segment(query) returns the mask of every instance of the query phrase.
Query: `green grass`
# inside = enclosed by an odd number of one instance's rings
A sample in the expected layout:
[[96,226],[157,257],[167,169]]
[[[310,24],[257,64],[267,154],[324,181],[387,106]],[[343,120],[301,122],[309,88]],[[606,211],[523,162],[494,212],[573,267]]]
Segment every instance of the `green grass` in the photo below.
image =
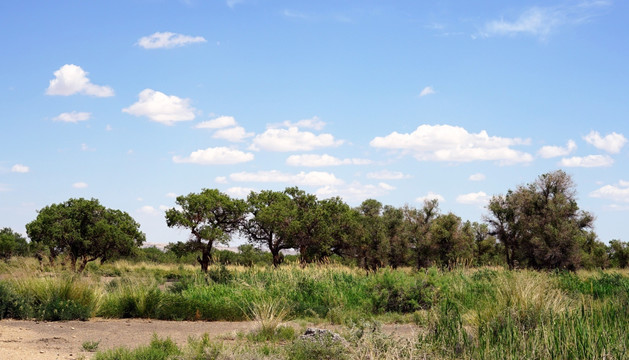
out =
[[[148,347],[112,350],[98,355],[124,359],[172,357],[195,358],[196,354],[206,354],[204,358],[220,358],[235,350],[245,358],[302,358],[308,354],[331,358],[357,358],[506,359],[629,359],[629,273],[620,271],[564,272],[508,271],[500,268],[460,269],[445,271],[435,268],[419,271],[408,269],[384,269],[368,273],[358,269],[335,265],[302,267],[291,265],[274,269],[270,267],[212,266],[208,274],[202,274],[188,266],[122,262],[91,266],[83,276],[70,274],[59,268],[36,269],[36,263],[5,262],[0,270],[6,275],[0,282],[0,318],[34,318],[46,320],[88,319],[94,316],[117,318],[151,318],[173,320],[254,320],[260,323],[257,330],[241,338],[247,344],[237,350],[206,339],[195,339],[180,348],[158,339]],[[285,319],[320,322],[345,325],[349,348],[342,351],[300,342],[294,328],[282,324]],[[417,325],[418,338],[404,341],[388,336],[370,325],[375,319],[389,323],[413,323]]]

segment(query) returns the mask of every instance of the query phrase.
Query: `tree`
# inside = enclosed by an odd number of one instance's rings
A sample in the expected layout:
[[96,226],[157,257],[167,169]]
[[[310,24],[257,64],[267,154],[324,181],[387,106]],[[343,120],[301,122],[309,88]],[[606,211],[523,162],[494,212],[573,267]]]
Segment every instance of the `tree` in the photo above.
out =
[[410,242],[404,231],[404,213],[403,209],[394,207],[386,204],[382,216],[387,237],[389,238],[390,249],[388,263],[394,268],[407,265],[410,255]]
[[629,244],[620,240],[615,239],[610,241],[609,250],[609,256],[614,266],[621,268],[626,268],[629,264]]
[[176,203],[181,209],[173,208],[166,211],[166,222],[169,227],[176,227],[189,229],[191,233],[189,241],[190,248],[201,252],[201,257],[196,257],[203,272],[207,272],[211,259],[211,253],[214,242],[227,244],[231,234],[237,231],[244,220],[247,206],[243,200],[233,199],[216,189],[204,189],[199,193],[191,193],[185,196],[177,196]]
[[435,259],[437,250],[435,246],[431,241],[429,235],[430,226],[432,222],[439,214],[438,199],[432,199],[430,200],[425,200],[421,209],[417,209],[406,205],[403,209],[404,217],[404,231],[405,235],[413,249],[415,261],[417,268],[423,268],[429,266]]
[[487,218],[491,231],[504,245],[506,261],[510,268],[514,268],[516,263],[538,269],[577,269],[581,264],[581,252],[580,245],[584,242],[592,227],[594,218],[590,213],[580,210],[576,201],[575,186],[570,176],[561,170],[541,175],[536,181],[526,186],[520,186],[514,191],[509,191],[506,196],[494,196],[488,206],[490,214]]
[[374,199],[366,199],[357,209],[360,215],[358,219],[358,228],[355,245],[359,262],[365,270],[375,270],[388,264],[388,258],[390,247],[389,240],[386,235],[386,231],[382,217],[383,206],[380,202]]
[[13,256],[23,256],[27,255],[29,251],[29,247],[27,241],[21,234],[15,232],[10,228],[6,227],[0,230],[0,259],[3,259],[7,260]]
[[[79,199],[70,199],[64,203],[49,205],[40,210],[36,219],[25,226],[28,235],[34,244],[48,248],[51,261],[59,254],[66,254],[71,262],[72,269],[79,272],[83,271],[88,262],[99,259],[103,262],[115,255],[129,255],[134,248],[140,247],[145,240],[145,235],[139,231],[140,225],[129,215],[125,212],[106,208],[96,199],[87,200],[79,197]],[[80,261],[78,269],[76,264]]]
[[429,234],[430,240],[434,245],[436,249],[436,259],[439,264],[450,268],[456,264],[468,262],[473,257],[473,244],[474,238],[470,221],[463,223],[461,218],[451,213],[436,216],[436,218],[430,223]]
[[298,233],[299,224],[298,219],[298,210],[296,204],[286,192],[266,190],[259,192],[251,192],[247,198],[248,210],[252,215],[243,222],[241,231],[249,240],[252,244],[260,244],[266,246],[272,254],[273,264],[276,267],[282,263],[283,259],[282,250],[294,248],[295,244],[293,235]]

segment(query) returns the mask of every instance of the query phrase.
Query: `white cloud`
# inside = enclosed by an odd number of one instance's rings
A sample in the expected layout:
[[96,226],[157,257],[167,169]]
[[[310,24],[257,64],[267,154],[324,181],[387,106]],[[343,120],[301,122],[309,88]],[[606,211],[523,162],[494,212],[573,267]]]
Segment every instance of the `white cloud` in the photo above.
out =
[[480,173],[476,173],[471,175],[470,175],[468,179],[471,181],[481,181],[485,180],[486,176],[484,174]]
[[244,0],[227,0],[226,3],[228,7],[232,8],[236,5],[244,2]]
[[82,143],[81,146],[81,150],[84,151],[95,151],[95,149],[94,148],[90,148],[86,143]]
[[157,208],[163,212],[164,212],[170,209],[170,207],[165,205],[161,205]]
[[159,213],[153,206],[145,205],[138,210],[138,212],[149,215],[158,215]]
[[242,172],[230,174],[229,178],[233,181],[240,182],[274,182],[287,183],[291,185],[321,186],[330,185],[338,185],[344,182],[331,173],[315,171],[309,172],[301,172],[297,174],[285,173],[275,170],[270,171],[246,172]]
[[363,159],[351,158],[341,159],[325,154],[321,155],[317,154],[303,154],[301,155],[292,155],[287,158],[286,163],[292,166],[319,167],[331,166],[348,165],[363,165],[370,164],[371,160]]
[[250,161],[254,159],[254,155],[251,153],[246,153],[239,150],[232,149],[225,147],[216,147],[212,148],[208,148],[203,150],[198,150],[191,153],[189,157],[183,158],[179,156],[174,156],[172,160],[176,163],[192,163],[206,165],[236,164]]
[[386,183],[372,184],[362,184],[358,182],[352,182],[351,184],[335,186],[336,185],[327,185],[320,188],[315,191],[315,195],[322,198],[328,198],[336,196],[339,196],[347,201],[363,201],[370,198],[377,198],[387,194],[394,188]]
[[457,196],[456,201],[461,204],[474,204],[483,206],[487,204],[491,197],[484,192],[480,191],[480,192],[464,194]]
[[408,175],[398,171],[382,170],[383,171],[373,172],[367,173],[366,177],[371,179],[392,180],[397,180],[401,179],[410,178],[410,175]]
[[50,80],[49,85],[46,91],[46,95],[54,95],[69,96],[77,93],[99,97],[109,97],[114,95],[114,92],[112,88],[108,86],[101,86],[93,84],[87,77],[88,73],[79,66],[72,64],[63,65],[58,71],[54,71],[55,79]]
[[206,42],[206,39],[200,36],[190,36],[169,32],[157,32],[151,35],[143,37],[139,39],[137,45],[145,49],[151,49],[170,48],[179,47],[195,43],[201,43]]
[[250,191],[254,191],[254,189],[245,187],[231,187],[226,190],[227,194],[233,197],[244,199],[252,192]]
[[245,139],[254,136],[254,133],[250,132],[246,132],[244,128],[240,126],[235,126],[237,127],[227,128],[221,129],[216,131],[212,136],[214,138],[227,140],[231,142],[241,142]]
[[236,120],[231,116],[221,116],[211,120],[201,122],[195,126],[195,128],[206,129],[217,129],[229,127],[233,127],[237,125]]
[[555,146],[544,146],[538,151],[538,155],[544,158],[550,158],[562,156],[566,156],[573,152],[577,147],[576,143],[572,140],[569,140],[565,147]]
[[614,161],[610,156],[606,155],[590,155],[585,157],[579,157],[563,158],[560,162],[560,166],[571,167],[608,167],[612,165]]
[[172,125],[176,122],[193,120],[195,117],[195,109],[191,107],[189,99],[183,99],[173,95],[169,96],[161,92],[150,89],[146,89],[139,93],[139,101],[124,109],[122,111],[135,116],[145,116],[154,121],[167,125]]
[[30,170],[31,169],[27,166],[20,164],[16,164],[12,166],[11,171],[11,172],[18,173],[28,173]]
[[0,183],[0,192],[7,192],[11,191],[11,188],[6,184]]
[[164,195],[167,197],[170,198],[176,198],[177,196],[177,194],[172,192],[170,192]]
[[293,151],[309,151],[317,148],[339,146],[344,142],[340,140],[335,140],[333,135],[327,133],[316,135],[311,132],[301,131],[296,127],[290,127],[287,129],[268,129],[263,133],[258,135],[253,139],[252,150],[262,150],[282,152]]
[[415,200],[420,203],[422,203],[427,200],[431,200],[435,199],[439,201],[440,202],[445,202],[445,198],[441,195],[431,191],[426,194],[426,195],[418,197]]
[[276,128],[280,127],[291,128],[289,127],[305,128],[317,130],[322,130],[325,126],[327,124],[316,116],[309,119],[303,119],[296,122],[286,121],[279,124],[270,124],[269,128]]
[[525,163],[534,160],[530,154],[513,149],[509,146],[529,144],[529,141],[518,138],[506,138],[490,136],[484,130],[476,134],[467,132],[463,127],[445,125],[421,125],[411,133],[402,133],[394,132],[384,137],[376,137],[369,144],[374,147],[396,150],[412,154],[418,161],[438,161],[467,162],[481,160],[491,160],[498,161],[502,164]]
[[596,131],[592,131],[583,138],[586,142],[594,146],[598,149],[600,149],[612,154],[619,153],[623,146],[627,143],[627,139],[621,134],[614,132],[603,137]]
[[53,121],[63,122],[76,123],[82,121],[86,121],[90,119],[91,115],[91,113],[87,112],[79,112],[73,111],[68,113],[69,112],[62,113],[57,116],[53,118]]
[[108,124],[107,126],[106,124],[105,130],[107,131],[111,131],[113,130],[112,126]]
[[435,90],[431,87],[433,86],[427,86],[420,92],[419,97],[423,97],[428,95],[435,94]]
[[595,198],[599,198],[606,199],[610,200],[614,202],[629,203],[629,182],[621,180],[615,185],[606,185],[590,193],[589,196]]
[[228,182],[227,177],[223,176],[218,176],[213,180],[217,183],[222,184],[227,184]]
[[73,184],[72,187],[78,189],[83,189],[88,187],[88,184],[84,182],[77,182]]
[[503,19],[491,21],[485,24],[484,28],[480,31],[480,35],[485,37],[498,36],[514,36],[520,34],[525,34],[534,36],[544,40],[554,31],[561,26],[581,24],[587,21],[596,15],[595,9],[610,6],[611,2],[594,0],[595,1],[582,1],[574,5],[569,5],[549,7],[532,7],[521,13],[517,19],[512,21],[507,21]]

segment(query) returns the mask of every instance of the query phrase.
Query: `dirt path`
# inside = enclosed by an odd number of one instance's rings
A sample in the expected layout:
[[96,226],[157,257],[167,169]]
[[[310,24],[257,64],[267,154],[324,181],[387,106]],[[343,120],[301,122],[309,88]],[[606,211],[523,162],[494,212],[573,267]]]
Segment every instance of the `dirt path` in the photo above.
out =
[[[83,343],[89,341],[100,341],[98,350],[104,350],[124,346],[131,348],[148,344],[154,333],[163,338],[169,337],[179,345],[185,344],[189,336],[199,337],[206,333],[212,338],[220,337],[226,340],[235,339],[238,332],[248,332],[256,327],[256,322],[207,322],[169,321],[134,319],[96,319],[88,321],[46,322],[11,320],[0,320],[0,360],[9,359],[13,360],[30,359],[38,360],[63,359],[77,359],[83,355],[88,360],[93,354],[82,349]],[[414,337],[417,329],[411,325],[383,325],[383,331],[403,337]]]

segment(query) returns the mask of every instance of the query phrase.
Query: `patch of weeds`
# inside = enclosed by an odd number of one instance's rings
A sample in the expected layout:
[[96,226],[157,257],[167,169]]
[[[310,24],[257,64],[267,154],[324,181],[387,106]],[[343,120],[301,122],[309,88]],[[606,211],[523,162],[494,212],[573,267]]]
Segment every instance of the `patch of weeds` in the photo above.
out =
[[97,350],[100,343],[100,341],[85,341],[84,343],[83,341],[82,348],[86,351],[90,352],[94,352]]
[[286,347],[287,358],[290,360],[305,360],[316,359],[339,360],[343,360],[348,359],[348,351],[344,344],[334,340],[331,334],[328,336],[321,337],[315,340],[298,338]]

